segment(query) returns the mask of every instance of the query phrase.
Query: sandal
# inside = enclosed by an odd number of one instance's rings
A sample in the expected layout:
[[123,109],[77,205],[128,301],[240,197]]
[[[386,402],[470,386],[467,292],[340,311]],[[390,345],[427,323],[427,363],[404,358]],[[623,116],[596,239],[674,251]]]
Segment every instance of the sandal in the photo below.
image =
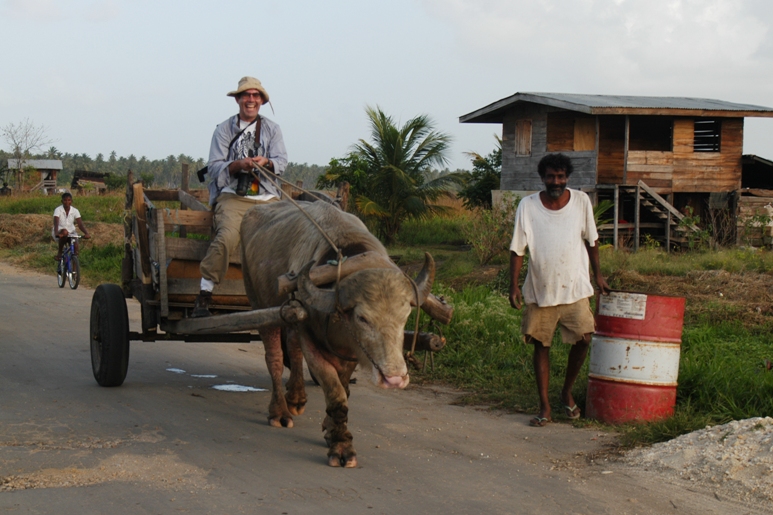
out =
[[569,406],[565,405],[563,406],[565,414],[570,420],[575,420],[580,418],[581,414],[579,407],[575,404],[574,406]]
[[543,427],[548,423],[552,422],[551,418],[547,418],[536,416],[529,421],[529,425],[533,427]]

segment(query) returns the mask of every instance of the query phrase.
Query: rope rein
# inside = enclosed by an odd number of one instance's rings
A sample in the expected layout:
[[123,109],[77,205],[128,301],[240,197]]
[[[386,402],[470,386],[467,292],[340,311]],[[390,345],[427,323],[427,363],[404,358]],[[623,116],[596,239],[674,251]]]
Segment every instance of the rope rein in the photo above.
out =
[[[341,277],[341,267],[343,260],[342,251],[338,248],[330,237],[318,223],[288,194],[286,198],[316,227],[332,248],[337,253],[337,271],[335,287],[335,303],[336,311],[341,315],[343,315],[339,302],[339,289]],[[277,180],[289,185],[315,198],[320,201],[325,201],[321,197],[313,193],[295,185],[277,175],[272,173],[258,164],[254,164],[254,168],[249,171],[256,180],[260,181],[260,176],[254,172],[256,170],[269,181]],[[419,332],[420,312],[420,299],[418,287],[413,279],[412,280],[404,271],[403,273],[409,281],[414,291],[416,302],[415,327],[411,349],[407,356],[410,357],[414,355]],[[328,351],[337,357],[346,361],[357,361],[355,357],[354,359],[339,354],[330,347],[328,342],[324,342]],[[330,315],[327,315],[325,323],[325,334],[326,340],[329,327]],[[370,358],[360,342],[356,341],[365,354]]]

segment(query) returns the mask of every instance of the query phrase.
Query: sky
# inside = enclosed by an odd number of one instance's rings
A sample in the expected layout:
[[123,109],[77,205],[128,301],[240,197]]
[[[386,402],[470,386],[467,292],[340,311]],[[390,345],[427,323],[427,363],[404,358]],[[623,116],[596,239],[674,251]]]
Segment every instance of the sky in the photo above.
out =
[[[44,127],[53,144],[62,152],[159,158],[182,154],[206,159],[214,126],[237,112],[237,104],[227,95],[244,75],[258,77],[271,96],[271,106],[263,106],[260,112],[280,124],[291,162],[323,165],[346,154],[359,139],[370,137],[365,106],[378,106],[401,124],[418,115],[429,115],[437,129],[452,136],[448,168],[471,168],[468,151],[489,154],[495,147],[500,124],[459,124],[459,117],[518,92],[535,92],[700,97],[773,107],[773,2],[766,0],[253,0],[0,0],[0,46],[3,55],[0,76],[0,127],[27,120]],[[773,118],[746,118],[744,151],[773,160]]]

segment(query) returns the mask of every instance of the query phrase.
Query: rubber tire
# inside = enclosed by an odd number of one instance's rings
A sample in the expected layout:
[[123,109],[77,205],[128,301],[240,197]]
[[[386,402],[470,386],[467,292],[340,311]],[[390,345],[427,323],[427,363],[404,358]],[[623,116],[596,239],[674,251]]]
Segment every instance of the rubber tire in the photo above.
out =
[[80,281],[80,267],[79,260],[78,256],[73,255],[71,258],[71,275],[68,276],[69,287],[73,290],[77,289]]
[[65,266],[65,262],[64,258],[61,258],[58,263],[57,268],[57,281],[59,288],[63,288],[66,282],[66,274],[64,271]]
[[121,287],[113,284],[101,284],[95,291],[92,299],[90,321],[90,341],[92,368],[95,379],[100,386],[107,387],[120,386],[124,381],[128,370],[129,352],[129,327],[127,306]]

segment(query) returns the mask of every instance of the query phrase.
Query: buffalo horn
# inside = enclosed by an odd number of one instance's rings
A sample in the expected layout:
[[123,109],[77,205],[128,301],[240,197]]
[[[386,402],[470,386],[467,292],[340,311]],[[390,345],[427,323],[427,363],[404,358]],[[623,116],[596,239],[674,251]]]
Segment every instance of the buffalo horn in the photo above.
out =
[[[422,269],[419,273],[415,280],[415,282],[418,288],[419,300],[419,305],[422,305],[426,300],[431,291],[435,275],[435,262],[431,255],[427,252],[425,252],[425,261]],[[414,300],[410,304],[415,305]]]
[[333,314],[335,311],[335,292],[330,290],[321,289],[315,286],[309,277],[309,273],[314,263],[315,262],[311,261],[300,271],[298,278],[298,290],[301,301],[308,306],[320,312]]

